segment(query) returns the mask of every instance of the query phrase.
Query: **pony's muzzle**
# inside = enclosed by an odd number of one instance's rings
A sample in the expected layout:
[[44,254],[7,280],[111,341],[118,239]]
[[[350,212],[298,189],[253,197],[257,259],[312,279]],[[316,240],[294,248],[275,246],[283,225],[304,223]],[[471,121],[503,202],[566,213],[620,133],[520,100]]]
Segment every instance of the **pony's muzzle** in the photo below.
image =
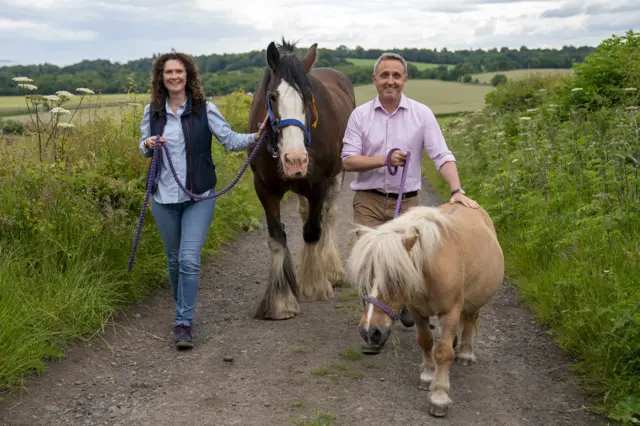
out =
[[367,344],[375,347],[379,347],[383,345],[386,341],[391,332],[391,328],[385,325],[372,325],[360,325],[359,328],[360,334],[362,338]]

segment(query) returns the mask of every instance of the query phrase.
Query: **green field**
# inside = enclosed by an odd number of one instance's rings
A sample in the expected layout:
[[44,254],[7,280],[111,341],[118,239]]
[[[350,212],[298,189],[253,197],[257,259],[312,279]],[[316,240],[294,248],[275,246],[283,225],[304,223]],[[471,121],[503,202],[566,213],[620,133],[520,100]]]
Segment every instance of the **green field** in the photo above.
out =
[[[89,103],[94,104],[98,103],[101,104],[110,104],[124,102],[128,102],[132,100],[131,94],[106,94],[104,95],[89,95],[84,97],[83,104]],[[0,115],[3,111],[26,108],[25,100],[23,96],[0,96]],[[75,95],[73,99],[66,103],[65,106],[73,106],[77,105],[82,97],[81,94],[72,93]],[[139,101],[148,97],[144,94],[138,94],[135,99]]]
[[[347,61],[357,66],[364,66],[373,67],[375,63],[376,59],[374,59],[347,58]],[[409,63],[417,67],[421,71],[427,69],[436,68],[442,64],[423,63],[421,62],[406,61]],[[448,67],[451,67],[451,65],[444,65]]]
[[[426,105],[432,109],[435,114],[445,114],[463,111],[472,111],[483,108],[485,104],[484,96],[495,88],[489,86],[464,84],[452,82],[446,82],[438,80],[409,80],[404,89],[404,93],[409,97]],[[355,87],[356,99],[358,106],[369,100],[373,99],[377,94],[375,87],[372,85],[364,85]]]
[[539,76],[554,75],[552,74],[564,75],[572,73],[573,69],[518,69],[520,70],[503,71],[473,74],[472,78],[477,79],[482,83],[490,84],[492,78],[497,74],[503,74],[509,79],[519,79],[534,75]]

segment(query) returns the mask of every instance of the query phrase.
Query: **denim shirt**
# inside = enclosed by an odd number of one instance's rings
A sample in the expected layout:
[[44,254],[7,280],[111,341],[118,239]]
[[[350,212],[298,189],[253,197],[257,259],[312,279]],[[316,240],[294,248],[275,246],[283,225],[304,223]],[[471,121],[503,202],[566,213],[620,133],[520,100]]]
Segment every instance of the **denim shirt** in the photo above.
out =
[[[185,109],[186,101],[178,106],[176,115],[172,111],[168,98],[165,105],[167,116],[167,122],[165,126],[163,136],[166,140],[165,144],[169,152],[177,175],[183,185],[185,184],[187,170],[185,141],[180,118]],[[206,105],[207,118],[210,131],[218,140],[227,151],[241,151],[249,147],[254,141],[254,134],[238,133],[233,131],[216,106],[207,100]],[[157,190],[153,195],[154,200],[159,203],[179,203],[191,200],[180,188],[175,181],[165,155],[163,155],[161,172]],[[144,141],[150,136],[150,105],[146,104],[141,125],[141,137],[139,141],[139,149],[143,156],[152,157],[153,151],[144,146]],[[216,192],[214,187],[209,193]]]

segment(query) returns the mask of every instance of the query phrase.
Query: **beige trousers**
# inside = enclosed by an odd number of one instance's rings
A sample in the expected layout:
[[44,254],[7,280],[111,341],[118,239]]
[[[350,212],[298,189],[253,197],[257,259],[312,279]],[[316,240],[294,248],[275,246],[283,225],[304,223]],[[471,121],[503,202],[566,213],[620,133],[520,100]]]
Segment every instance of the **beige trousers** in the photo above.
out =
[[[361,191],[356,191],[353,198],[354,223],[374,228],[384,223],[393,219],[396,207],[396,199],[369,192]],[[411,198],[402,200],[400,215],[410,208],[419,205],[419,195]]]

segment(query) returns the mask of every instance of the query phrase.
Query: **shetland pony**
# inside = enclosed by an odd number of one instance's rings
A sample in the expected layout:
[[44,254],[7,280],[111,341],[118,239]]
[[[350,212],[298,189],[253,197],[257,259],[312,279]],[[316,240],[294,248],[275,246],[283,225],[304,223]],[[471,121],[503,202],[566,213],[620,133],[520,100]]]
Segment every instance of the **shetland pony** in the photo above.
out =
[[[394,219],[374,229],[364,226],[356,226],[358,237],[347,261],[347,272],[351,281],[357,285],[364,302],[365,308],[359,324],[360,335],[368,345],[379,347],[386,341],[400,309],[405,304],[415,321],[417,332],[417,342],[423,352],[420,379],[420,389],[429,391],[429,413],[434,416],[446,416],[450,401],[449,369],[454,358],[454,343],[459,325],[463,326],[459,349],[455,357],[464,367],[476,361],[473,345],[473,333],[476,326],[480,309],[492,299],[504,277],[504,258],[492,221],[485,210],[468,208],[457,203],[434,207],[416,206]],[[434,341],[429,324],[429,316],[439,316],[442,334],[432,354]]]

